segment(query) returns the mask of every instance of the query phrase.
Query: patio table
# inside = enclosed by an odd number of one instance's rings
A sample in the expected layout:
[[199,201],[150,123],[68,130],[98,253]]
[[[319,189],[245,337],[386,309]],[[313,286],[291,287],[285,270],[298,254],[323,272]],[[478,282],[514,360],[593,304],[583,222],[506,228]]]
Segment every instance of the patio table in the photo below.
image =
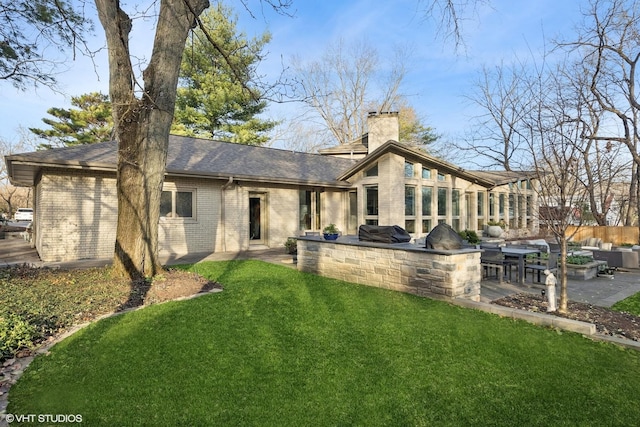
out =
[[506,258],[517,258],[518,262],[518,283],[524,285],[524,275],[525,259],[527,255],[533,254],[540,255],[540,249],[530,248],[511,248],[507,247],[502,247],[502,252]]

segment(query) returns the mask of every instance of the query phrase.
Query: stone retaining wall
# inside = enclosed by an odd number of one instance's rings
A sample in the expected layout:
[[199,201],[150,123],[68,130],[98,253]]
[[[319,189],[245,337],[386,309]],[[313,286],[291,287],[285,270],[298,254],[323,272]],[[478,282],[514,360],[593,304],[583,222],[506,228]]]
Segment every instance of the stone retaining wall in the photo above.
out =
[[361,242],[352,237],[341,237],[335,241],[327,241],[318,237],[298,237],[298,270],[355,283],[416,294],[429,297],[462,298],[479,301],[481,274],[480,257],[481,251],[477,249],[465,249],[452,251],[430,250],[410,244],[380,244]]

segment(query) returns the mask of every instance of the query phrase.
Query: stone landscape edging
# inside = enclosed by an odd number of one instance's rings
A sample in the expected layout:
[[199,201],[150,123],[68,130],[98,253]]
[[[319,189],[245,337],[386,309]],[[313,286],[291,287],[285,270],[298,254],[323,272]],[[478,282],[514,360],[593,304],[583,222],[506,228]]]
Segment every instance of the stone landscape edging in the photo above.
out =
[[138,306],[104,314],[97,317],[90,321],[75,325],[57,335],[51,337],[37,348],[28,356],[14,359],[10,365],[1,365],[0,368],[6,367],[8,368],[4,374],[7,378],[8,388],[0,393],[0,427],[9,427],[5,417],[8,404],[8,397],[11,386],[17,382],[22,375],[24,371],[37,356],[45,354],[56,344],[71,336],[90,325],[104,319],[118,316],[152,306],[172,302],[188,300],[212,293],[222,292],[223,289],[214,288],[210,290],[161,302]]
[[484,302],[475,302],[470,300],[457,298],[450,300],[452,304],[466,308],[475,309],[508,318],[523,320],[536,325],[550,327],[581,334],[591,339],[601,341],[609,342],[640,351],[640,342],[632,340],[598,333],[595,324],[561,317],[549,314],[532,312],[516,308],[512,308]]

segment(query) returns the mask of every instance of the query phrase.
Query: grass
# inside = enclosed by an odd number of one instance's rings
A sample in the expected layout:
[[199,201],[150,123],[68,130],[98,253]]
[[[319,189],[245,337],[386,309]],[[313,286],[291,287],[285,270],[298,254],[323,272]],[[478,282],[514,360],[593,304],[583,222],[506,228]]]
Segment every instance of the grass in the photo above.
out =
[[340,282],[257,261],[230,261],[195,265],[199,273],[223,283],[225,291],[192,300],[162,304],[97,322],[55,346],[49,355],[37,358],[10,392],[9,414],[82,414],[84,425],[373,425],[634,425],[640,417],[640,353],[607,344],[592,342],[576,334],[563,333],[406,294]]
[[629,297],[614,304],[611,308],[614,310],[619,311],[626,312],[640,316],[640,292]]

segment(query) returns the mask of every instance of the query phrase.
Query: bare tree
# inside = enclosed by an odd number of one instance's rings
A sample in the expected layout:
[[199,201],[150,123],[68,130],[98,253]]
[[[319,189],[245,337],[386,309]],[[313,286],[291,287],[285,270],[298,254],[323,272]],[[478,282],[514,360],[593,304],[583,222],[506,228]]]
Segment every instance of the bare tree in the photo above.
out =
[[[538,216],[561,246],[560,260],[566,259],[568,241],[574,236],[567,233],[569,225],[579,225],[590,216],[601,224],[605,224],[614,193],[614,185],[623,175],[625,165],[612,141],[602,141],[592,135],[599,135],[602,124],[602,112],[586,84],[582,64],[562,62],[553,67],[539,66],[526,73],[515,72],[512,67],[505,72],[499,69],[490,74],[485,71],[480,91],[474,100],[487,111],[481,118],[477,140],[484,140],[484,144],[469,148],[476,156],[483,155],[508,170],[532,171],[537,182]],[[561,288],[560,311],[567,310],[566,271],[564,263],[560,263],[560,284]]]
[[436,24],[437,28],[437,33],[447,40],[452,39],[457,50],[464,46],[463,24],[466,19],[464,13],[473,13],[479,5],[489,5],[491,0],[418,0],[418,5],[424,5],[424,16]]
[[635,1],[611,0],[592,0],[584,13],[584,21],[575,40],[567,42],[559,42],[558,46],[566,49],[581,59],[588,74],[588,88],[593,97],[595,103],[602,112],[601,122],[609,124],[584,135],[588,138],[605,144],[618,143],[626,147],[633,162],[632,177],[629,192],[629,202],[636,207],[628,212],[625,224],[634,223],[632,214],[640,211],[640,155],[638,144],[640,136],[640,105],[636,84],[640,54],[640,4]]
[[27,130],[21,128],[22,137],[16,144],[6,140],[0,139],[0,157],[3,159],[0,162],[0,198],[5,206],[3,210],[9,218],[14,212],[16,207],[31,207],[30,202],[31,188],[19,187],[15,187],[9,182],[8,173],[4,157],[16,153],[28,151],[35,146],[34,142],[30,137]]
[[559,312],[567,312],[567,287],[566,266],[567,244],[573,235],[568,233],[568,227],[585,217],[575,212],[584,206],[588,196],[587,188],[583,185],[585,166],[582,154],[586,140],[583,136],[585,123],[581,116],[582,109],[580,104],[583,100],[579,93],[571,92],[561,77],[562,73],[558,69],[542,74],[529,85],[529,94],[533,107],[523,121],[522,126],[530,161],[530,168],[533,172],[538,183],[537,191],[540,220],[544,222],[560,245],[560,262],[559,266],[560,290]]
[[473,131],[468,134],[462,144],[456,143],[456,148],[469,155],[473,162],[485,168],[499,168],[508,171],[513,170],[512,162],[521,160],[515,156],[521,155],[525,144],[524,137],[521,133],[522,122],[532,108],[533,99],[529,96],[527,86],[530,78],[524,64],[506,66],[502,64],[492,69],[483,66],[481,74],[475,84],[475,91],[466,97],[480,109],[483,113],[471,119]]
[[[399,88],[406,73],[403,56],[403,51],[399,50],[395,59],[389,65],[389,71],[382,76],[377,50],[363,40],[345,46],[344,40],[340,40],[329,46],[319,60],[304,63],[299,59],[294,59],[294,65],[303,95],[308,105],[317,115],[325,127],[339,144],[347,144],[365,133],[367,110],[373,107],[377,111],[390,111],[400,98]],[[375,86],[376,81],[383,81],[381,85]]]

